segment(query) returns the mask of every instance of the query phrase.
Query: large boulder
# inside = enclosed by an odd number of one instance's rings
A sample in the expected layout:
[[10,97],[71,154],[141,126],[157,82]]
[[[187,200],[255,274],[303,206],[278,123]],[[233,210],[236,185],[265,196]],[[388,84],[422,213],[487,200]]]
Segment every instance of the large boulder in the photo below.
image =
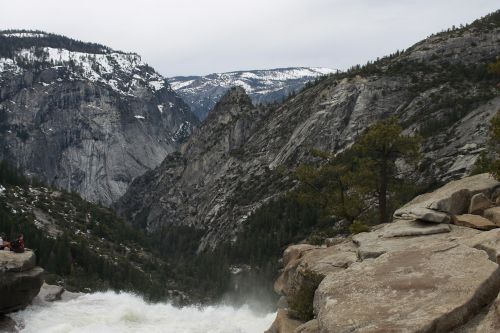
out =
[[484,211],[484,210],[493,206],[494,205],[487,196],[483,193],[477,193],[471,197],[469,208],[469,213],[472,214],[477,214],[481,215]]
[[0,272],[20,272],[28,270],[35,267],[36,263],[36,257],[33,251],[27,250],[22,253],[17,253],[10,251],[0,251]]
[[[442,229],[440,233],[429,233],[425,235],[426,231],[421,231],[420,228],[425,228],[426,224],[430,230],[436,230],[431,223],[421,224],[415,228],[415,232],[412,234],[408,232],[401,232],[401,230],[409,231],[413,228],[405,229],[407,225],[404,219],[393,223],[389,223],[378,229],[370,232],[361,233],[353,236],[353,241],[358,245],[357,249],[359,258],[363,260],[370,258],[375,258],[383,254],[388,252],[404,250],[411,247],[416,248],[427,247],[431,245],[451,242],[457,244],[460,240],[471,238],[481,232],[474,229],[452,225],[447,225],[448,229]],[[398,234],[406,237],[393,237]]]
[[401,219],[418,219],[432,222],[443,223],[450,222],[445,216],[449,214],[452,215],[460,215],[468,212],[472,195],[483,193],[486,197],[490,197],[492,193],[500,184],[499,182],[494,179],[492,175],[485,173],[450,182],[433,192],[418,196],[395,212],[393,217]]
[[500,229],[497,229],[486,232],[482,232],[471,238],[463,241],[464,244],[477,249],[485,251],[488,255],[491,261],[495,262],[500,265]]
[[0,251],[0,314],[9,313],[26,307],[38,293],[43,283],[43,269],[35,266],[35,257],[32,251],[27,250],[23,253],[15,253],[8,251]]
[[278,294],[282,295],[286,295],[290,284],[290,279],[289,274],[300,264],[300,260],[304,254],[308,252],[316,249],[320,249],[321,247],[311,245],[307,244],[299,244],[290,246],[284,251],[283,256],[283,264],[284,268],[282,272],[276,281],[275,280],[274,289]]
[[43,284],[37,296],[38,299],[42,302],[52,302],[56,301],[61,300],[62,296],[62,295],[65,291],[63,287],[55,285],[51,285],[44,283]]
[[449,224],[429,223],[424,221],[414,220],[400,220],[398,221],[394,221],[391,225],[386,225],[384,230],[382,236],[386,238],[394,237],[413,236],[419,236],[435,234],[451,232],[451,227]]
[[500,226],[500,206],[498,207],[493,207],[485,210],[483,214],[485,218],[489,219],[491,221],[497,225]]
[[398,212],[395,213],[395,217],[402,219],[413,220],[419,220],[428,222],[439,223],[451,223],[451,218],[449,214],[445,212],[442,212],[427,208],[423,207],[415,206],[417,207],[412,207],[407,210],[403,215]]
[[461,215],[454,216],[454,222],[456,225],[468,227],[477,229],[482,230],[489,230],[494,229],[500,227],[488,219],[478,215],[470,214],[463,214]]
[[500,267],[490,260],[485,252],[464,245],[448,242],[424,248],[415,248],[387,253],[375,259],[353,264],[348,269],[327,275],[317,289],[314,301],[315,310],[319,322],[320,332],[352,333],[357,332],[447,332],[464,323],[478,313],[496,297],[500,289]]
[[283,256],[283,262],[285,266],[301,258],[306,252],[320,248],[320,247],[312,245],[306,244],[299,244],[290,246],[284,251]]
[[300,246],[301,251],[297,251],[297,246],[288,247],[284,254],[284,261],[285,267],[282,273],[275,283],[275,291],[282,295],[290,297],[296,294],[307,281],[311,277],[320,276],[321,278],[334,271],[343,270],[358,260],[357,255],[356,247],[349,239],[342,243],[327,247]]

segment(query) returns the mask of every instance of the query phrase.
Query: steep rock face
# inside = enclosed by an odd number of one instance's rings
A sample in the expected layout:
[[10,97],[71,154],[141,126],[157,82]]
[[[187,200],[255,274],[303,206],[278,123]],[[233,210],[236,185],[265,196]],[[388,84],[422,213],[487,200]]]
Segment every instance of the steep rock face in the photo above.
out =
[[[239,159],[243,148],[264,114],[262,110],[254,108],[251,101],[242,88],[237,87],[230,90],[217,104],[204,123],[199,127],[182,148],[180,152],[169,155],[158,168],[133,181],[133,187],[119,202],[117,206],[119,212],[127,216],[130,221],[152,231],[166,225],[189,225],[201,228],[206,226],[206,219],[214,221],[220,219],[219,209],[226,204],[229,197],[234,196],[242,182],[247,181],[251,178],[241,174],[242,170],[239,165]],[[214,225],[214,232],[218,232],[227,227],[223,223]],[[230,220],[242,213],[235,208],[234,212],[223,212],[232,215]],[[225,233],[231,233],[231,223]],[[260,171],[262,176],[266,171]]]
[[0,33],[0,127],[0,159],[8,160],[28,175],[65,190],[78,192],[88,200],[109,205],[123,194],[132,180],[146,171],[159,165],[168,153],[173,152],[190,133],[198,121],[161,75],[145,64],[137,54],[118,52],[100,45],[79,42],[51,34],[7,31]]
[[223,73],[216,73],[204,76],[173,77],[168,79],[172,87],[187,103],[199,119],[203,120],[213,108],[218,100],[232,87],[238,86],[244,88],[252,100],[256,104],[274,102],[279,102],[284,98],[293,93],[303,88],[306,83],[319,77],[336,71],[326,68],[311,68],[299,67],[297,68],[282,68],[265,70],[242,71]]
[[[183,155],[172,155],[157,169],[136,180],[117,207],[128,220],[151,230],[174,223],[184,223],[206,229],[201,248],[212,246],[223,240],[231,239],[249,214],[267,200],[293,187],[294,183],[288,177],[287,171],[311,159],[311,148],[337,152],[349,147],[366,128],[382,118],[393,115],[401,119],[406,133],[419,133],[424,137],[419,178],[442,182],[467,175],[487,142],[489,121],[500,107],[500,99],[496,85],[497,81],[486,73],[486,68],[500,52],[500,17],[500,11],[461,29],[441,33],[425,40],[407,50],[352,72],[333,75],[300,93],[277,108],[250,107],[247,103],[246,122],[250,124],[238,149],[222,151],[220,147],[229,147],[229,139],[237,124],[227,108],[216,108],[217,117],[208,117],[200,130],[193,134],[187,147]],[[435,218],[448,218],[434,211]],[[226,123],[220,120],[225,117],[234,120]],[[190,159],[185,159],[187,151]]]
[[38,293],[43,283],[43,269],[35,266],[35,255],[30,249],[20,254],[8,251],[0,251],[0,315],[21,309],[27,306]]

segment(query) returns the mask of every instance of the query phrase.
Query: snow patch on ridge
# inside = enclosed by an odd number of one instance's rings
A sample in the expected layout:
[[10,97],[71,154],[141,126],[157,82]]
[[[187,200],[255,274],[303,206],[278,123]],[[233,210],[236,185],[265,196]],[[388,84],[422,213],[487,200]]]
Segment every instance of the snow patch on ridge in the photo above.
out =
[[157,81],[151,81],[148,83],[151,88],[155,91],[162,90],[160,89],[164,88],[164,80],[159,80]]
[[171,82],[171,86],[173,90],[177,90],[183,88],[192,84],[196,80],[189,80],[187,81],[173,81]]
[[46,37],[47,35],[43,33],[39,33],[23,32],[19,32],[17,33],[2,33],[1,35],[5,37],[27,38],[39,38]]
[[18,65],[18,61],[36,63],[36,62],[43,63],[54,69],[61,69],[68,68],[70,72],[70,80],[74,80],[83,79],[98,83],[102,83],[109,86],[115,91],[123,95],[129,95],[134,96],[136,90],[147,89],[154,93],[166,87],[165,79],[145,64],[139,55],[132,53],[125,53],[109,51],[104,53],[91,53],[72,51],[62,48],[45,47],[41,48],[32,47],[23,49],[17,51],[12,59],[8,58],[0,58],[0,79],[8,72],[15,74],[22,73],[22,68]]

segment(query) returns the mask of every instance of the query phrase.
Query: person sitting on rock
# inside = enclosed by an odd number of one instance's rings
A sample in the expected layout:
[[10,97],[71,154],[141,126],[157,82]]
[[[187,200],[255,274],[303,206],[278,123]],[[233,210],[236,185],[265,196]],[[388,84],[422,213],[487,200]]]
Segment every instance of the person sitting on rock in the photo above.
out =
[[10,244],[7,240],[5,233],[1,233],[0,236],[0,250],[10,250]]
[[17,253],[23,253],[25,249],[24,244],[24,238],[23,234],[20,234],[15,241],[11,242],[10,244],[11,250]]

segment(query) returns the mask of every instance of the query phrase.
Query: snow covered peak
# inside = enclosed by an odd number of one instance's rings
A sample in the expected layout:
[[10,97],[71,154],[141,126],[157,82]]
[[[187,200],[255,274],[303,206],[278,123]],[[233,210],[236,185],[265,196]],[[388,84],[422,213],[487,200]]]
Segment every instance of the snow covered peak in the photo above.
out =
[[134,95],[138,90],[145,89],[155,92],[167,87],[169,87],[164,78],[144,63],[139,55],[132,53],[111,52],[105,53],[92,53],[72,51],[63,48],[41,47],[33,47],[29,48],[25,48],[15,51],[13,58],[0,58],[0,78],[8,72],[16,74],[20,73],[27,64],[42,66],[43,68],[64,69],[68,70],[70,75],[69,80],[86,80],[107,85],[117,92],[124,95]]
[[221,73],[214,73],[206,76],[184,77],[180,76],[171,78],[169,80],[173,90],[198,90],[203,87],[218,85],[219,87],[228,88],[235,86],[240,86],[244,88],[247,93],[257,93],[264,94],[270,90],[278,90],[287,84],[287,81],[310,79],[336,72],[331,68],[311,67],[298,67],[296,68],[284,68],[264,70],[240,71]]
[[317,67],[295,67],[293,68],[283,68],[264,70],[240,71],[221,73],[216,73],[205,76],[175,77],[168,79],[172,89],[179,93],[191,107],[192,111],[201,119],[205,118],[207,113],[211,110],[220,97],[230,88],[236,86],[242,86],[255,103],[279,101],[294,91],[300,90],[306,83],[319,77],[325,75],[336,72],[332,69]]

